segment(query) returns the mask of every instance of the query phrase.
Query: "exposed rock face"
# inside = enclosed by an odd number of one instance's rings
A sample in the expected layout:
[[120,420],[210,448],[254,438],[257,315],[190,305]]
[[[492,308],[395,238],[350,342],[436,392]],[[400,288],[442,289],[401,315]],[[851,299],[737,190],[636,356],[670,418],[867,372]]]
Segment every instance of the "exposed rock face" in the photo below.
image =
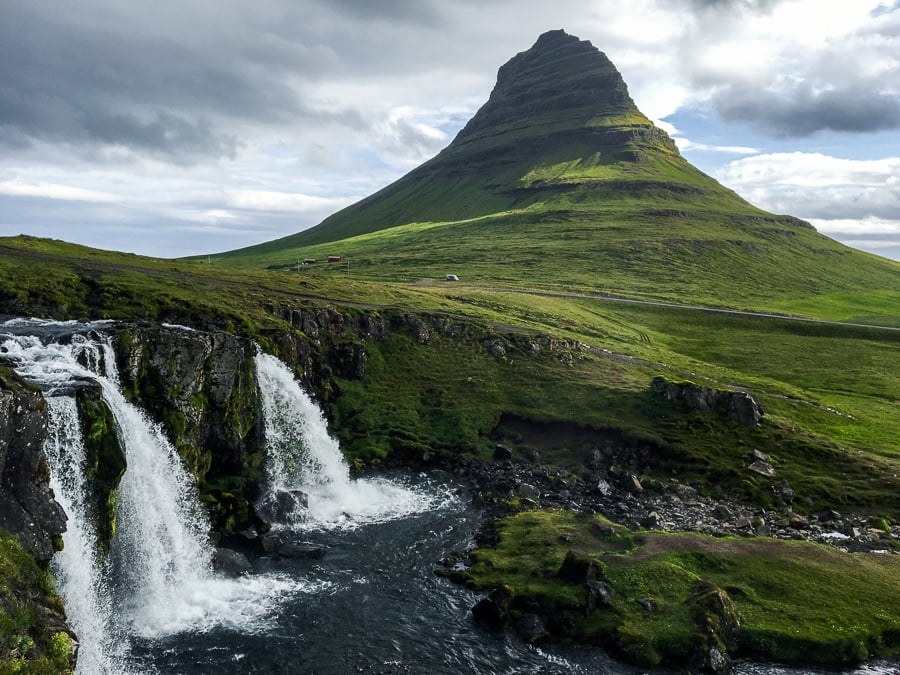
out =
[[748,427],[753,427],[758,425],[764,413],[764,409],[752,395],[746,392],[719,390],[687,382],[675,383],[658,376],[651,383],[651,390],[672,402],[682,402],[692,411],[700,412],[723,411],[729,419]]
[[263,458],[259,407],[254,366],[255,347],[250,341],[222,332],[205,332],[157,325],[123,327],[116,342],[117,359],[123,386],[129,396],[164,426],[188,468],[197,478],[202,497],[210,505],[215,527],[228,531],[259,523],[252,506],[256,480],[261,477]]
[[30,554],[38,561],[46,562],[52,557],[59,537],[66,529],[66,515],[55,501],[49,486],[49,470],[43,452],[43,444],[47,431],[47,418],[46,403],[41,393],[32,389],[9,370],[3,369],[0,373],[0,527],[14,534]]
[[[560,30],[543,33],[531,48],[515,56],[499,69],[496,84],[488,100],[458,135],[446,154],[461,153],[486,143],[494,150],[511,146],[527,132],[534,156],[541,156],[549,147],[570,144],[575,137],[597,151],[621,151],[628,142],[663,143],[675,150],[673,142],[641,115],[628,93],[627,86],[612,62],[588,41],[583,41]],[[630,126],[601,126],[590,128],[587,123],[598,118],[628,115],[645,122]],[[552,118],[553,124],[545,123]]]

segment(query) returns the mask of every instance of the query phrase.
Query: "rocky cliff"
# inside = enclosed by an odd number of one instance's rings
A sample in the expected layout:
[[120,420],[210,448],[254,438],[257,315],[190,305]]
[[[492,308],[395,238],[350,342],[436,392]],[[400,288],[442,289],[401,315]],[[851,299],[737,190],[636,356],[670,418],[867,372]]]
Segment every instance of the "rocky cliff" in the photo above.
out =
[[66,517],[49,487],[49,472],[42,448],[47,429],[46,404],[41,393],[25,383],[10,370],[0,366],[0,672],[70,672],[74,665],[73,637],[65,625],[65,613],[46,567],[55,550],[61,545],[60,535],[65,529]]
[[25,549],[41,562],[49,561],[60,542],[60,536],[65,529],[66,517],[62,509],[54,500],[49,485],[49,471],[42,449],[47,430],[47,417],[46,404],[40,391],[28,385],[10,370],[3,368],[0,372],[0,527],[16,535]]

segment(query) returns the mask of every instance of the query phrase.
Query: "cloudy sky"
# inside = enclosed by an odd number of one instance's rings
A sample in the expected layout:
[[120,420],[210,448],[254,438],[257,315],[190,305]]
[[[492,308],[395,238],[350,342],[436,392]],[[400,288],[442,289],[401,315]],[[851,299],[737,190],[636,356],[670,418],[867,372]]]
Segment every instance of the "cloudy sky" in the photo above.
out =
[[541,32],[559,28],[592,42],[616,63],[640,109],[674,135],[686,158],[762,208],[806,218],[824,233],[856,247],[900,260],[900,0],[492,0],[152,0],[0,0],[0,236],[24,233],[161,257],[217,252],[264,241],[312,226],[334,211],[386,185],[445,146],[488,96],[500,65],[532,45]]

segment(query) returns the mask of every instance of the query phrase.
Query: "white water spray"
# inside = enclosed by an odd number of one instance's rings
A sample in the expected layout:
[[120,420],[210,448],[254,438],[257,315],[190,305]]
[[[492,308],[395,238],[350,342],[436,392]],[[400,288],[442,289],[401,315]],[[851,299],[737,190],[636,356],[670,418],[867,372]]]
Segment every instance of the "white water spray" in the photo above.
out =
[[264,410],[267,453],[266,467],[268,479],[267,494],[263,499],[272,499],[277,493],[299,491],[308,496],[308,507],[296,509],[280,524],[296,528],[322,528],[351,527],[400,518],[432,508],[436,505],[436,497],[381,479],[351,480],[348,466],[335,439],[330,436],[320,409],[303,390],[288,367],[276,357],[261,353],[256,356],[256,373]]

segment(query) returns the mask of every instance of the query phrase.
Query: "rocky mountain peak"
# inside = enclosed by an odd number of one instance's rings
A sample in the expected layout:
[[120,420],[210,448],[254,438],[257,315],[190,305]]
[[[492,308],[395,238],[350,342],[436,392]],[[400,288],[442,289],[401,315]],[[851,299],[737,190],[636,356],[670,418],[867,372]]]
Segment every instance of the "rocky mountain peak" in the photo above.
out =
[[576,128],[594,124],[604,117],[631,115],[642,116],[630,97],[623,78],[609,59],[589,42],[568,34],[563,30],[553,30],[542,34],[531,48],[516,55],[499,69],[496,85],[487,102],[458,135],[457,141],[481,138],[486,131],[493,133],[500,131],[543,126],[550,119],[557,130],[562,126]]

